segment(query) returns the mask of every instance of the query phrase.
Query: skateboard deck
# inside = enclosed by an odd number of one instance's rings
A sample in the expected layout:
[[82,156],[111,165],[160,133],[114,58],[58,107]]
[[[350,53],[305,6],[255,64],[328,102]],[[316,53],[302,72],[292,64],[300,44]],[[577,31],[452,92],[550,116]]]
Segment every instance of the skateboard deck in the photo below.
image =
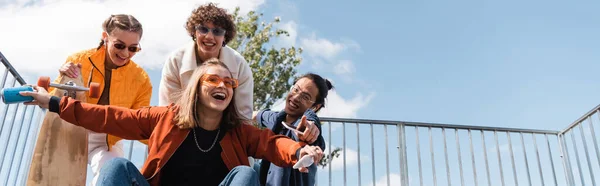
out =
[[[48,111],[43,120],[34,151],[27,180],[27,186],[45,185],[76,186],[82,186],[86,185],[88,150],[88,133],[85,128],[74,125],[63,120],[56,113]],[[80,91],[72,92],[69,96],[69,91],[57,88],[55,88],[51,95],[60,97],[64,96],[68,96],[86,103],[86,91]],[[71,82],[80,87],[84,86],[81,75],[76,78],[60,75],[62,78],[59,83],[64,85]],[[50,81],[48,77],[47,81]]]

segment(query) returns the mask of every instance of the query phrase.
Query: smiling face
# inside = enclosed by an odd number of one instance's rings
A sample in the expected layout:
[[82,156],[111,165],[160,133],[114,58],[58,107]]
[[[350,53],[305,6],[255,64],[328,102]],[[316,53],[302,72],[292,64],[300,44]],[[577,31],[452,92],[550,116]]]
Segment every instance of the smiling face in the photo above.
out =
[[285,112],[289,115],[295,117],[301,116],[306,110],[311,108],[314,104],[316,100],[318,93],[318,89],[314,82],[308,78],[301,78],[293,85],[286,98]]
[[210,22],[207,22],[200,25],[196,26],[196,30],[195,34],[196,42],[200,55],[209,58],[218,58],[219,52],[223,45],[225,38],[224,33],[225,35],[225,30],[217,26]]
[[227,108],[231,101],[233,96],[233,90],[237,85],[237,80],[231,78],[231,73],[226,69],[220,66],[212,66],[207,69],[206,73],[202,76],[201,85],[198,94],[201,102],[203,106],[203,109],[222,112]]
[[140,33],[136,32],[125,31],[118,29],[114,29],[110,34],[103,31],[102,37],[105,42],[107,49],[107,56],[106,60],[111,63],[117,67],[123,66],[128,63],[133,56],[139,51],[139,42],[141,38]]

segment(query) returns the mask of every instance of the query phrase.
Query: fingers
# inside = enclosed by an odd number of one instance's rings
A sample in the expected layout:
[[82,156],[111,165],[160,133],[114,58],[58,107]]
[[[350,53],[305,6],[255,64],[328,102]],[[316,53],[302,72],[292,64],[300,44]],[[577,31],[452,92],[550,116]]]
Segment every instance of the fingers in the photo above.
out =
[[308,173],[309,172],[308,169],[309,168],[303,167],[299,168],[298,170],[303,173]]
[[73,62],[68,62],[63,65],[59,71],[61,73],[69,77],[74,78],[78,77],[79,73],[79,69],[81,68],[81,64],[80,63],[76,64],[72,63]]
[[305,134],[299,135],[297,134],[300,140],[307,142],[310,144],[314,143],[317,139],[319,135],[319,131],[320,132],[318,128],[314,123],[314,121],[305,121],[304,124],[306,127],[305,131],[303,133]]
[[69,76],[73,78],[75,78],[79,75],[76,74],[78,73],[76,68],[73,66],[71,66],[68,71],[69,71]]
[[323,153],[322,149],[320,147],[316,146],[315,145],[316,149],[316,151],[315,149],[317,156],[315,156],[315,163],[318,163],[322,158],[324,154]]
[[21,91],[18,93],[22,96],[33,96],[37,94],[36,92],[32,91]]
[[300,131],[304,131],[305,126],[306,128],[307,123],[306,116],[302,116],[301,120],[298,125],[296,129]]
[[22,104],[27,105],[39,105],[39,102],[36,100],[29,102],[25,102]]
[[311,156],[313,157],[314,163],[318,163],[322,158],[323,156],[323,152],[320,147],[316,146],[306,146],[303,148],[303,152],[301,152],[301,157],[307,156]]

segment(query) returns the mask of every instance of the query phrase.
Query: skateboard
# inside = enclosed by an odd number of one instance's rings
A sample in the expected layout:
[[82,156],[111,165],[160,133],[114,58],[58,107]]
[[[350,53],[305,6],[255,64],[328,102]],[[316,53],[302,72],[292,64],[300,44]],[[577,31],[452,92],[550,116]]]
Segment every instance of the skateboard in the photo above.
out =
[[[47,112],[43,120],[35,147],[27,180],[27,186],[48,185],[81,186],[86,185],[87,165],[88,150],[87,149],[88,142],[87,131],[85,128],[74,125],[63,120],[55,113],[51,112]],[[86,91],[90,97],[96,98],[100,97],[100,87],[98,83],[91,83],[89,88],[85,87],[81,76],[74,78],[61,75],[61,80],[58,84],[50,83],[50,77],[39,77],[37,84],[47,90],[50,86],[55,88],[51,95],[60,97],[67,96],[86,103]]]

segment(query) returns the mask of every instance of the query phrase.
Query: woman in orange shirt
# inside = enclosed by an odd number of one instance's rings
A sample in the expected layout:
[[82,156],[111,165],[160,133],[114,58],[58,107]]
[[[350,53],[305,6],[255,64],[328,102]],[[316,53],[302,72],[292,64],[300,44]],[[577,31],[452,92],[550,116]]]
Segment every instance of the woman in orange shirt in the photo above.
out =
[[[258,185],[258,175],[249,165],[248,156],[267,160],[281,167],[289,167],[298,162],[299,158],[307,156],[317,163],[322,157],[324,152],[317,146],[307,145],[303,142],[296,142],[282,135],[276,135],[270,130],[261,130],[251,125],[244,124],[235,107],[234,100],[235,89],[238,84],[225,64],[214,58],[206,61],[195,70],[189,83],[177,103],[166,106],[151,107],[135,110],[119,107],[85,104],[67,97],[60,98],[50,96],[43,88],[35,87],[36,92],[21,92],[22,96],[32,96],[35,100],[26,105],[38,105],[58,114],[66,121],[97,132],[103,132],[129,139],[149,139],[149,154],[141,173],[127,159],[117,158],[110,161],[100,171],[99,184],[108,185]],[[307,167],[301,167],[299,171],[308,172]]]

